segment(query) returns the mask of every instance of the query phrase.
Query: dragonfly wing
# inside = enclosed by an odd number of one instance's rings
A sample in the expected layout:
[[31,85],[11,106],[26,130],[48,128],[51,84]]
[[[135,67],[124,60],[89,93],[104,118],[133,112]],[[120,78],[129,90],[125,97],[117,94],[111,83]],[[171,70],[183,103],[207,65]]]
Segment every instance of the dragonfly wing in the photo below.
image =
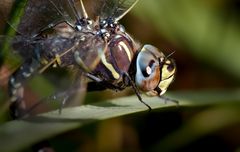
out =
[[[5,36],[1,36],[0,34],[0,55],[2,58],[2,64],[6,64],[15,69],[25,60],[30,59],[32,58],[34,51],[34,47],[31,42],[30,44],[29,42],[24,40],[24,38],[20,36],[15,37]],[[0,66],[1,68],[1,64]]]
[[94,15],[96,16],[100,16],[102,18],[106,18],[110,17],[116,19],[117,21],[119,20],[129,12],[132,8],[138,1],[139,0],[99,0],[95,2],[95,7]]
[[92,35],[88,37],[86,35],[83,37],[87,38],[84,40],[79,42],[75,52],[75,60],[84,70],[89,72],[90,71],[94,70],[100,61],[101,57],[105,53],[107,44],[102,38],[97,35],[92,36]]
[[[52,27],[59,23],[64,22],[64,21],[73,26],[74,26],[75,23],[77,19],[83,17],[81,9],[80,2],[76,2],[73,0],[28,0],[26,4],[27,5],[18,5],[18,7],[23,7],[16,10],[15,6],[20,2],[16,0],[15,0],[11,0],[6,4],[1,6],[0,10],[1,12],[1,17],[5,19],[12,28],[16,29],[17,32],[25,36],[34,36],[38,34],[42,31],[44,30]],[[19,24],[12,24],[11,22],[11,18],[21,18],[21,20]],[[23,9],[24,14],[18,13],[14,13],[15,10],[19,12],[19,9]],[[3,8],[4,6],[9,8],[12,11],[7,11]],[[4,2],[0,2],[1,5]]]
[[[60,114],[64,107],[75,106],[79,106],[83,104],[86,93],[87,87],[87,79],[83,74],[82,72],[78,71],[77,75],[75,75],[71,73],[71,76],[74,76],[74,80],[71,83],[64,87],[62,86],[58,86],[59,84],[55,86],[56,88],[54,92],[47,96],[43,97],[39,100],[36,96],[32,102],[25,106],[28,108],[25,111],[22,115],[23,116],[27,116],[53,110],[58,109]],[[61,79],[61,81],[55,76],[55,81],[59,81],[57,82],[59,83],[63,81],[68,81],[69,84],[69,80],[70,79],[65,77]],[[45,76],[44,79],[49,80]]]
[[77,70],[79,71],[75,72],[75,76],[74,74],[75,80],[73,82],[72,86],[66,90],[67,96],[69,97],[68,99],[69,103],[68,101],[67,105],[72,106],[78,106],[83,104],[84,98],[86,94],[87,86],[87,79],[84,74],[81,71]]

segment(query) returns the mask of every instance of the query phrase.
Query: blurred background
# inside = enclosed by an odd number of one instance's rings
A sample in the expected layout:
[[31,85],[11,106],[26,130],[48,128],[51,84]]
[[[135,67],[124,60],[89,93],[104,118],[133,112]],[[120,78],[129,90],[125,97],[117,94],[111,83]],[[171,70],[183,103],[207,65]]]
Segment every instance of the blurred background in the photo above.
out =
[[[183,96],[182,92],[192,94],[197,98],[201,98],[201,91],[209,92],[213,91],[226,94],[234,92],[240,94],[239,84],[240,80],[240,0],[140,0],[133,10],[122,19],[121,22],[132,36],[142,44],[153,44],[166,54],[175,53],[171,56],[176,61],[177,69],[177,74],[176,79],[169,89],[170,94],[178,93]],[[240,105],[232,102],[233,98],[228,99],[223,97],[226,103],[222,104],[215,104],[210,106],[192,107],[183,107],[161,110],[155,110],[150,113],[140,113],[95,123],[50,139],[49,143],[58,151],[82,151],[86,152],[95,151],[112,151],[116,152],[125,151],[133,152],[150,151],[173,151],[194,152],[207,151],[230,152],[240,152],[240,120],[239,115]],[[101,101],[119,96],[123,96],[132,94],[131,90],[127,90],[119,93],[108,91],[92,93],[88,93],[86,99],[85,103],[91,103],[97,99]]]

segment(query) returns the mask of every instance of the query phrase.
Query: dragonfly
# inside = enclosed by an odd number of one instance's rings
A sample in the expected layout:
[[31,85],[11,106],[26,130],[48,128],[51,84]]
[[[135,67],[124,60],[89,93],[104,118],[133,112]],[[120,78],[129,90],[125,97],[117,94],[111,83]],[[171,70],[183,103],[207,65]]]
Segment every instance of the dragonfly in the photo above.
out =
[[62,103],[68,102],[69,97],[80,93],[76,90],[100,91],[105,89],[122,90],[128,87],[132,88],[139,100],[141,102],[150,109],[152,108],[142,99],[141,93],[144,93],[151,96],[157,96],[161,97],[166,91],[169,85],[173,82],[176,72],[176,66],[174,61],[164,54],[157,48],[149,44],[142,45],[135,41],[132,37],[119,22],[133,7],[137,4],[138,0],[94,0],[90,1],[91,7],[94,11],[87,11],[82,0],[28,0],[27,4],[24,9],[24,13],[18,25],[11,25],[12,28],[16,30],[17,34],[11,41],[11,46],[13,51],[20,55],[23,62],[10,77],[8,85],[9,93],[11,100],[10,108],[12,117],[17,119],[23,117],[26,110],[23,99],[24,93],[24,89],[23,84],[32,77],[37,74],[44,73],[47,69],[58,67],[77,71],[75,77],[73,85],[61,93],[56,93],[50,97],[55,98],[64,97]]

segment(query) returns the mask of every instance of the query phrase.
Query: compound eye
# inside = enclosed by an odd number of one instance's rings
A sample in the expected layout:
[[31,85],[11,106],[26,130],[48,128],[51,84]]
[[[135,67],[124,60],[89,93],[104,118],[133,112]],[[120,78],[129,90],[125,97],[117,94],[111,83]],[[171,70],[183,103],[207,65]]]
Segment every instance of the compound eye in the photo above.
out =
[[157,87],[160,80],[160,69],[158,59],[149,49],[146,44],[138,54],[136,62],[136,69],[135,82],[138,88],[142,91],[146,92],[152,90]]
[[137,57],[136,64],[136,69],[135,82],[136,84],[139,89],[147,94],[152,96],[159,95],[159,96],[165,93],[168,87],[174,79],[174,78],[176,71],[176,67],[174,61],[171,60],[166,58],[162,52],[158,51],[158,49],[151,45],[144,45],[144,46],[139,53]]
[[139,65],[144,67],[140,67],[140,68],[142,72],[143,76],[147,78],[148,77],[154,72],[155,68],[155,61],[154,60],[150,60],[147,66],[142,64]]

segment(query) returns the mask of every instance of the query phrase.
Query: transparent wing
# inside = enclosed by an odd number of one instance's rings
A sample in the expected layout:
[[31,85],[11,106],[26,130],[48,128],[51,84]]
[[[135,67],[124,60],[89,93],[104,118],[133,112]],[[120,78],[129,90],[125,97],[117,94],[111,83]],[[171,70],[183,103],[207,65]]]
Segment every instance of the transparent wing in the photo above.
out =
[[[2,51],[1,53],[5,54],[9,57],[14,56],[18,57],[22,62],[26,60],[34,58],[40,60],[47,60],[48,64],[44,66],[39,69],[39,73],[43,73],[47,69],[58,62],[60,60],[61,62],[60,67],[66,67],[72,66],[80,69],[85,72],[93,71],[100,61],[101,56],[105,53],[107,44],[102,38],[97,35],[93,35],[92,33],[77,33],[76,37],[72,38],[57,36],[51,37],[47,39],[31,38],[27,38],[23,36],[8,37],[6,36],[0,36],[0,47]],[[10,59],[5,59],[10,61],[11,63]],[[44,59],[41,57],[44,56]]]
[[117,22],[119,20],[128,13],[134,6],[138,1],[139,0],[95,0],[94,13],[95,16],[100,16],[102,18],[106,18],[111,17],[116,19]]
[[[20,117],[26,117],[37,114],[58,109],[60,114],[63,107],[74,106],[78,106],[83,104],[87,88],[87,79],[81,72],[76,75],[71,74],[69,75],[62,69],[58,69],[60,73],[56,73],[56,71],[42,75],[36,75],[30,80],[25,81],[23,85],[24,91],[23,101],[25,105],[25,109],[21,113]],[[74,76],[78,79],[73,80],[68,76]],[[7,81],[7,77],[5,80],[1,75],[0,80],[4,80]],[[33,83],[36,85],[31,85]]]
[[[34,43],[35,42],[30,40],[32,39],[26,39],[25,37],[19,36],[14,37],[6,36],[1,36],[0,34],[0,47],[2,55],[8,59],[4,59],[7,60],[9,60],[9,58],[13,57],[13,56],[20,59],[20,60],[24,60],[29,58],[33,58],[31,57],[34,56],[35,50],[34,52],[35,46],[33,45]],[[8,61],[11,62],[13,61]]]
[[[21,64],[22,60],[22,59],[18,53],[13,49],[11,44],[14,38],[7,36],[2,36],[0,35],[0,67],[0,71],[5,68],[7,67],[8,71],[12,72]],[[8,83],[6,82],[2,82],[6,84]]]
[[[86,41],[80,42],[78,46],[77,51],[79,52],[79,56],[83,62],[86,67],[91,71],[95,69],[95,68],[98,64],[100,61],[101,56],[105,53],[106,49],[106,44],[101,37],[97,36],[90,36]],[[84,67],[83,68],[84,70]]]
[[[87,85],[87,80],[81,68],[73,69],[56,68],[52,68],[39,75],[35,74],[31,79],[25,79],[21,82],[24,87],[24,92],[25,92],[23,97],[26,102],[26,113],[23,115],[31,115],[31,113],[37,113],[50,110],[53,105],[49,102],[52,101],[57,109],[63,108],[65,104],[69,105],[74,106],[82,104],[84,98]],[[32,57],[36,50],[36,43],[45,44],[45,47],[39,48],[37,49],[43,49],[47,48],[51,49],[54,44],[50,45],[51,40],[33,41],[20,36],[12,38],[11,37],[1,36],[0,39],[0,45],[4,47],[4,43],[9,45],[6,51],[10,51],[6,60],[8,61],[0,69],[3,68],[9,67],[9,63],[14,64],[11,62],[15,62],[12,57],[19,56],[20,61],[16,66],[10,69],[12,73],[26,60]],[[71,47],[71,42],[67,42],[61,46],[55,47],[55,49],[59,50],[63,49],[68,50],[70,49],[63,47],[64,45],[67,47]],[[63,56],[62,60],[65,60],[70,56],[66,55],[68,56]],[[77,47],[74,49],[82,49]],[[87,54],[85,58],[89,58]],[[93,64],[87,63],[91,66]],[[36,85],[32,85],[33,82]],[[3,82],[6,84],[8,82]],[[48,90],[47,92],[43,90]],[[26,85],[29,87],[25,87]],[[39,86],[41,86],[39,90]]]
[[[27,41],[21,41],[24,39],[16,37],[4,36],[0,35],[0,56],[1,56],[3,61],[2,64],[6,64],[12,68],[15,69],[20,65],[25,58],[28,58],[32,56],[32,46],[28,45],[27,46]],[[13,46],[13,44],[16,44],[20,42],[26,42],[20,46],[24,46],[24,50],[26,51],[22,51],[16,50]],[[1,69],[1,64],[0,67]]]
[[[76,20],[82,17],[82,10],[81,1],[69,0],[28,0],[26,4],[17,4],[20,2],[16,0],[12,0],[8,1],[4,0],[0,2],[1,7],[0,8],[2,18],[5,18],[12,28],[16,29],[16,31],[23,35],[32,36],[36,35],[43,30],[51,27],[61,22],[66,21],[68,24],[73,25],[75,24]],[[17,25],[11,24],[11,17],[14,18],[21,18],[19,25]],[[19,10],[20,9],[15,7],[20,7],[24,8],[24,12],[22,16],[22,13],[14,12],[14,10],[19,11]]]

